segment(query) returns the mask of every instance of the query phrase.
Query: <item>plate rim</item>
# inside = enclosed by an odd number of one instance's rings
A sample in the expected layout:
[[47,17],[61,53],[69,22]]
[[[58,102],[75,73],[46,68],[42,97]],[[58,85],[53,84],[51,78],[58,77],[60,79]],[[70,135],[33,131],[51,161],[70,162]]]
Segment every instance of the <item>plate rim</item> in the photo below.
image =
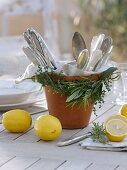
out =
[[[21,87],[16,86],[18,87],[13,86],[11,87],[3,87],[5,86],[1,87],[0,88],[1,89],[19,89],[20,91],[20,89],[25,91],[26,90],[26,92],[16,93],[12,94],[14,93],[10,94],[0,94],[0,97],[12,96],[13,94],[13,96],[20,95],[29,95],[33,93],[36,93],[40,91],[43,91],[41,86],[42,86],[39,82],[35,82],[31,81],[29,82],[24,82],[22,83],[26,83],[23,85],[28,84],[36,84],[36,88],[38,85],[38,89],[34,89],[36,90],[32,89],[28,90],[28,89],[23,89],[23,87],[19,86]],[[17,84],[16,84],[14,80],[0,80],[0,82],[6,82],[10,84],[11,81],[11,83],[14,82],[14,85],[19,85]],[[20,83],[18,84],[22,84],[21,83],[23,82]]]
[[5,104],[1,105],[0,103],[0,108],[3,107],[10,107],[17,106],[30,104],[42,101],[46,100],[47,99],[43,98],[38,100],[27,101],[19,103],[13,104]]
[[[21,95],[25,95],[35,93],[42,91],[44,91],[40,89],[40,90],[31,91],[19,93],[13,94],[14,93],[10,94],[3,94],[1,95],[0,93],[0,97],[11,96]],[[2,88],[5,89],[12,89],[10,88]],[[12,88],[15,89],[21,89],[19,88]],[[1,87],[0,89],[2,89]],[[23,88],[22,90],[24,90]]]

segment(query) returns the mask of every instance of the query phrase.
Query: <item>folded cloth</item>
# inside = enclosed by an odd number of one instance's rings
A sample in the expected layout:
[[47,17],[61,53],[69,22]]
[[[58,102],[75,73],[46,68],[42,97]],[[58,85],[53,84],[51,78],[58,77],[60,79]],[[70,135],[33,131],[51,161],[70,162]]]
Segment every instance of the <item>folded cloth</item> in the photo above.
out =
[[102,151],[100,150],[105,151],[127,151],[127,138],[124,140],[120,142],[110,142],[106,144],[99,143],[95,142],[90,138],[86,138],[86,139],[80,142],[79,144],[80,144],[82,148],[90,150],[98,150]]
[[[61,70],[64,76],[81,76],[96,75],[101,73],[109,68],[113,66],[112,62],[110,61],[100,69],[96,72],[92,71],[86,71],[82,69],[78,69],[77,66],[77,65],[76,61],[59,61],[58,63],[57,61],[58,68],[55,70],[53,71],[57,74],[61,73]],[[26,69],[23,75],[20,77],[16,79],[16,83],[22,82],[24,80],[30,78],[36,74],[38,69],[38,66],[33,64],[32,62]],[[42,66],[42,72],[46,71],[45,70]],[[49,72],[51,71],[50,69]]]
[[38,67],[36,66],[32,63],[28,65],[23,75],[19,77],[14,81],[17,83],[22,82],[23,80],[30,79],[34,74],[35,76],[36,71],[37,73]]

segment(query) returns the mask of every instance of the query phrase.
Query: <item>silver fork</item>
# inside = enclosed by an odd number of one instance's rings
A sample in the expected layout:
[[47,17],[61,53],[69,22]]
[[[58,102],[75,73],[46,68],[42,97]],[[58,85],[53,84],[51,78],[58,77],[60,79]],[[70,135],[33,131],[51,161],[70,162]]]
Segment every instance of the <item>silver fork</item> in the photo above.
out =
[[31,36],[33,39],[34,43],[36,47],[36,48],[41,55],[44,61],[45,60],[47,61],[47,65],[50,67],[53,67],[55,69],[57,68],[56,63],[53,58],[53,56],[51,52],[48,48],[48,47],[40,34],[36,32],[33,28],[29,28],[28,31],[28,32]]
[[36,65],[41,64],[39,65],[45,66],[46,64],[41,58],[37,52],[31,48],[27,47],[23,47],[23,50],[24,52],[32,62]]
[[45,59],[43,52],[42,50],[40,54],[40,52],[37,45],[35,45],[37,44],[37,40],[35,40],[36,42],[36,44],[33,42],[34,41],[33,38],[28,32],[24,32],[23,37],[24,35],[24,39],[25,39],[29,46],[30,47],[24,47],[23,50],[28,57],[29,58],[33,61],[32,62],[37,64],[35,60],[38,60],[39,63],[44,66],[47,65],[48,65],[48,64]]

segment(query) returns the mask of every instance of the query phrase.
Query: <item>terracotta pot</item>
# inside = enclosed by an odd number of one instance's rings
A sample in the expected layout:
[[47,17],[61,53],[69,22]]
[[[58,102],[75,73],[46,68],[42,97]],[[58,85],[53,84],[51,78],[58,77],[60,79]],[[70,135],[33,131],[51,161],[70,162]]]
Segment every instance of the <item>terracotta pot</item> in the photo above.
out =
[[[89,122],[91,115],[94,104],[89,99],[89,107],[86,108],[83,103],[80,108],[79,105],[81,104],[75,104],[73,108],[71,106],[67,107],[67,103],[66,102],[67,96],[63,95],[59,93],[58,94],[54,93],[52,89],[47,87],[45,87],[45,91],[47,102],[49,114],[50,114],[56,117],[60,120],[61,123],[63,128],[73,129],[76,128],[82,128],[87,126]],[[63,80],[70,81],[76,79],[81,79],[81,77],[77,76],[67,76],[62,78],[65,79]],[[87,77],[93,80],[98,80],[100,76],[101,75],[98,75],[94,76],[89,76]]]

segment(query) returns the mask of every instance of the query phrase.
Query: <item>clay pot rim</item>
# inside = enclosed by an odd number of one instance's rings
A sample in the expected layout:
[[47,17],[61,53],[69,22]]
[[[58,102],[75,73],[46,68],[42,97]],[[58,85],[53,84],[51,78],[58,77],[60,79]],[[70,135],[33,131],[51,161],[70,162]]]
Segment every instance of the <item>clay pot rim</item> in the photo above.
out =
[[99,79],[102,74],[103,73],[99,74],[94,74],[81,76],[64,76],[63,74],[62,79],[66,81],[79,80],[83,80],[83,78],[87,78],[91,80],[99,80]]
[[[71,76],[61,75],[61,77],[64,81],[68,81],[79,80],[83,80],[83,78],[87,78],[91,80],[99,80],[101,76],[103,73],[100,73],[96,74],[87,75],[79,76],[75,76],[77,75]],[[57,79],[57,73],[56,75],[56,81]],[[55,81],[55,76],[54,79]]]

